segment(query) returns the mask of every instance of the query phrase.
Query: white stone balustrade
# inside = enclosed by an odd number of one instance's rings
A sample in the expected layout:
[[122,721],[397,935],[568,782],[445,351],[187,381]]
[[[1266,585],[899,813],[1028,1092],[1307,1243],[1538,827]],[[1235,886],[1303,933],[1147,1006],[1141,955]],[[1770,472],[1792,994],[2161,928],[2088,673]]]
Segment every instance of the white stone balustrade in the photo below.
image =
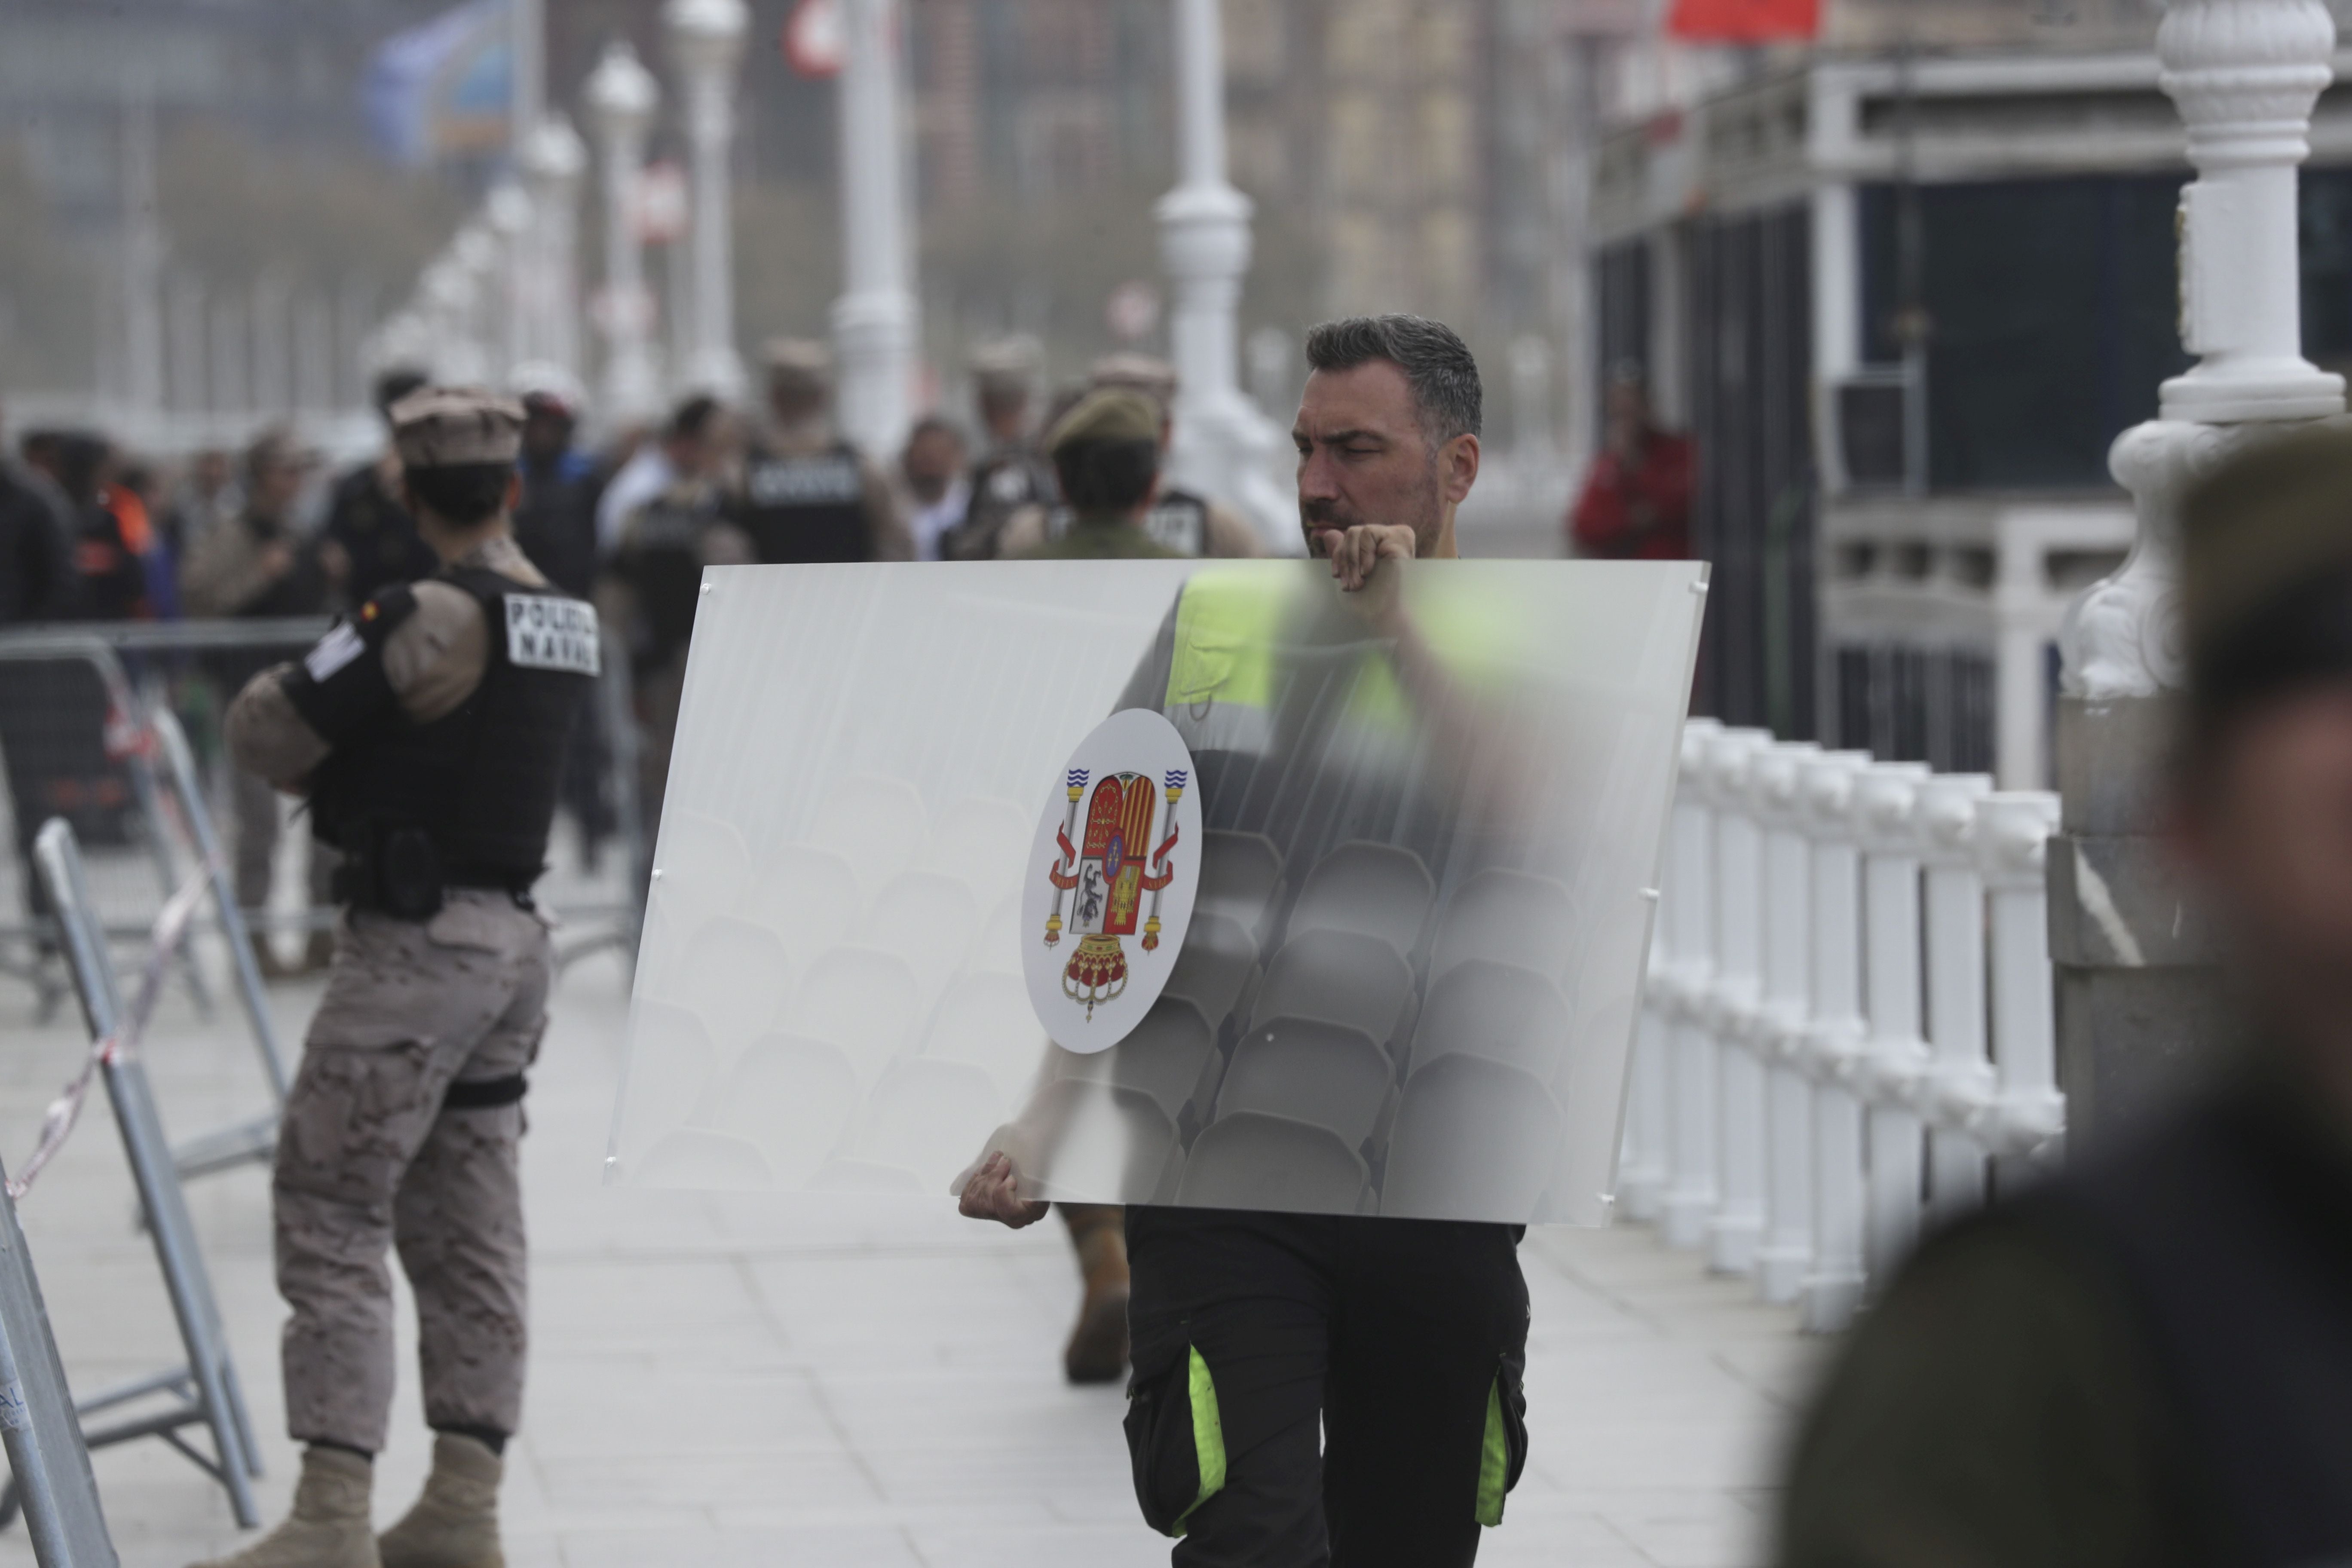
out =
[[2054,1151],[2063,1136],[2064,1103],[2055,1083],[2049,956],[2042,906],[2043,844],[2059,824],[2054,795],[1994,792],[1982,775],[1946,775],[1697,720],[1688,724],[1632,1083],[1621,1195],[1631,1218],[1658,1224],[1671,1245],[1705,1251],[1715,1270],[1753,1276],[1767,1300],[1800,1303],[1809,1330],[1835,1330],[1916,1239],[1923,1223],[1961,1215]]

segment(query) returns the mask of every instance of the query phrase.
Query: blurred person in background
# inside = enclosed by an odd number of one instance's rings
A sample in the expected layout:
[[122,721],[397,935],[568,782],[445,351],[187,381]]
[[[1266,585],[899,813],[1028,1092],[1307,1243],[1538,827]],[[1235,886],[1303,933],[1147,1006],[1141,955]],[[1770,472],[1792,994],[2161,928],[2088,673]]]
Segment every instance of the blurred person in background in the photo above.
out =
[[175,562],[184,569],[191,550],[215,525],[236,517],[244,501],[236,479],[236,460],[224,448],[207,447],[192,456],[162,510],[159,531],[173,552]]
[[1928,1239],[1853,1331],[1801,1425],[1782,1507],[1779,1561],[1792,1567],[2137,1568],[2215,1563],[2305,1568],[2352,1562],[2352,431],[2322,426],[2248,446],[2191,491],[2183,506],[2179,608],[2187,676],[2174,779],[2175,830],[2192,903],[2211,924],[2245,1037],[2169,1115],[2075,1156],[2067,1173]]
[[[603,479],[593,459],[573,444],[583,395],[575,379],[555,366],[524,366],[515,374],[516,389],[524,416],[519,466],[522,489],[511,520],[517,544],[549,580],[573,597],[589,598],[593,592],[599,556],[596,516]],[[600,863],[603,844],[615,830],[614,814],[606,787],[608,748],[599,704],[590,701],[573,726],[559,798],[579,830],[583,863],[592,873]]]
[[747,452],[733,515],[761,563],[915,560],[915,542],[887,479],[877,464],[838,433],[832,417],[833,357],[828,346],[814,340],[782,338],[771,341],[764,349],[770,420]]
[[68,619],[74,599],[73,530],[68,503],[51,479],[28,465],[0,455],[0,627]]
[[161,475],[152,464],[136,458],[119,460],[101,493],[103,503],[115,516],[123,537],[143,536],[148,542],[140,552],[143,571],[146,614],[155,620],[178,620],[183,614],[178,587],[178,565],[181,555],[176,529],[167,525],[173,521],[163,502]]
[[146,618],[149,614],[146,556],[153,541],[143,509],[110,487],[113,451],[104,437],[77,429],[29,431],[22,447],[26,464],[47,476],[63,497],[72,530],[77,615],[80,619],[111,621]]
[[[1248,558],[1265,555],[1266,548],[1257,531],[1231,509],[1181,488],[1160,484],[1141,525],[1148,534],[1176,555]],[[1097,361],[1086,386],[1088,393],[1108,389],[1129,390],[1146,398],[1157,412],[1159,450],[1156,464],[1163,467],[1173,432],[1172,405],[1177,385],[1174,369],[1163,361],[1138,353],[1118,353]],[[1066,496],[1053,504],[1026,507],[1009,520],[1000,539],[1002,553],[1011,556],[1032,552],[1041,542],[1057,537],[1073,524],[1076,516]]]
[[1000,534],[1011,518],[1024,508],[1050,506],[1057,500],[1051,471],[1031,424],[1034,386],[1043,369],[1043,352],[1034,336],[1016,334],[977,344],[969,357],[976,404],[988,448],[973,468],[968,482],[969,501],[964,517],[942,542],[941,559],[988,560],[999,554]]
[[705,394],[677,404],[662,433],[659,448],[666,486],[636,505],[621,521],[614,548],[596,588],[601,620],[620,633],[629,648],[633,679],[632,696],[640,729],[640,811],[647,836],[657,830],[702,572],[705,565],[749,563],[753,558],[750,542],[730,518],[729,464],[733,444],[731,420],[721,404]]
[[[36,834],[58,804],[55,792],[89,770],[108,766],[101,747],[79,745],[59,732],[59,719],[88,699],[74,673],[60,663],[44,661],[0,668],[0,765],[5,765],[19,868],[29,868]],[[65,621],[74,616],[78,584],[74,569],[74,526],[67,499],[45,472],[0,455],[0,628]],[[27,913],[41,917],[47,910],[39,877],[17,877]]]
[[1640,365],[1628,362],[1613,368],[1607,393],[1604,445],[1569,517],[1569,531],[1574,555],[1605,559],[1684,559],[1691,554],[1690,519],[1696,455],[1691,439],[1659,426],[1651,406],[1645,375]]
[[372,387],[373,405],[388,434],[384,451],[339,476],[330,492],[324,532],[349,562],[347,574],[338,585],[350,603],[362,602],[382,589],[423,578],[438,567],[401,499],[398,460],[388,441],[390,410],[394,404],[425,385],[429,378],[419,369],[402,367],[380,373]]
[[[325,613],[331,591],[330,542],[300,534],[293,513],[312,469],[311,459],[283,429],[271,429],[258,437],[245,453],[242,467],[243,506],[235,516],[212,527],[194,542],[182,574],[181,590],[187,613],[194,617],[255,619],[308,616]],[[281,834],[278,798],[265,778],[232,765],[231,798],[235,820],[235,876],[237,897],[253,931],[256,961],[266,978],[277,979],[326,965],[332,954],[332,932],[315,929],[309,935],[302,964],[290,967],[280,961],[267,936],[265,918]],[[225,651],[208,654],[205,664],[223,689],[233,691],[270,661],[267,654]],[[329,908],[333,854],[314,842],[310,847],[309,900],[314,914]]]
[[960,523],[966,514],[971,493],[966,469],[967,448],[963,435],[952,423],[934,414],[916,421],[893,473],[897,506],[908,521],[917,560],[941,560],[943,536]]

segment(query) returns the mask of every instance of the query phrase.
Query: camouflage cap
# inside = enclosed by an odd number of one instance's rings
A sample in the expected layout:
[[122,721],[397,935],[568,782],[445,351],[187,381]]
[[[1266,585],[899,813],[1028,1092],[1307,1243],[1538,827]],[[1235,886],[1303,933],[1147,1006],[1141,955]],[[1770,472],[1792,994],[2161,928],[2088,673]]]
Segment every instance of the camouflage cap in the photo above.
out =
[[1043,348],[1034,337],[1025,333],[1014,333],[977,342],[969,353],[969,364],[976,386],[983,393],[1008,392],[1026,393],[1043,367]]
[[524,413],[518,402],[481,387],[427,387],[400,399],[389,411],[394,448],[404,466],[417,468],[466,465],[513,463],[519,455]]
[[1054,426],[1046,442],[1048,452],[1059,455],[1065,448],[1085,443],[1158,443],[1161,419],[1160,408],[1150,397],[1131,389],[1112,386],[1089,393]]
[[2346,628],[2352,628],[2352,426],[2334,422],[2250,442],[2190,489],[2183,501],[2179,597],[2180,627],[2192,694],[2201,702],[2229,702],[2258,689],[2312,676],[2352,672],[2333,668],[2352,655]]
[[1174,399],[1178,387],[1178,377],[1173,366],[1165,360],[1138,353],[1120,352],[1099,358],[1091,368],[1088,383],[1090,388],[1121,387],[1142,393],[1159,404],[1163,413]]
[[824,391],[832,385],[835,363],[832,349],[821,340],[779,336],[769,340],[762,345],[761,357],[772,388],[781,390]]

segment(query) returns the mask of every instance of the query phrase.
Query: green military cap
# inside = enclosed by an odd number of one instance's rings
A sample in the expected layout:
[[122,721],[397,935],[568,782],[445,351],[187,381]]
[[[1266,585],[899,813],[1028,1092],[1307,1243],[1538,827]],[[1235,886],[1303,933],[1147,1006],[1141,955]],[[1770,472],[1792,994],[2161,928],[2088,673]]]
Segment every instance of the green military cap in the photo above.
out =
[[1172,403],[1178,387],[1178,378],[1174,367],[1165,360],[1139,353],[1118,352],[1096,360],[1090,371],[1088,386],[1095,389],[1118,387],[1138,391],[1153,399],[1163,411]]
[[389,410],[394,450],[404,465],[416,469],[451,466],[513,463],[519,456],[524,413],[518,402],[478,386],[424,388],[399,399]]
[[830,346],[820,340],[791,337],[771,338],[762,347],[761,356],[772,385],[817,391],[830,387],[835,364]]
[[2183,500],[2179,596],[2180,628],[2192,696],[2201,708],[2228,707],[2269,689],[2304,680],[2352,675],[2352,426],[2333,422],[2250,441],[2191,489]]
[[1048,453],[1058,455],[1066,448],[1087,443],[1158,443],[1161,419],[1160,407],[1148,396],[1131,389],[1114,387],[1090,392],[1055,424],[1047,439]]

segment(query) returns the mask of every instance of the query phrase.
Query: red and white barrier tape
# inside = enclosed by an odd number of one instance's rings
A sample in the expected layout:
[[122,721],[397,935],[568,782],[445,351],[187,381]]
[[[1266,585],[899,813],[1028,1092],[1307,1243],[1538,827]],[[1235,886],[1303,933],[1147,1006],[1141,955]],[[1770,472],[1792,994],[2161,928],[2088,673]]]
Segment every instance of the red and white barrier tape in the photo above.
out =
[[99,1068],[121,1060],[140,1041],[158,1001],[173,957],[184,941],[190,920],[207,890],[211,869],[200,868],[165,904],[152,927],[139,988],[129,1010],[110,1033],[94,1043],[80,1069],[46,1110],[36,1148],[5,1184],[10,1200],[22,1200],[41,1170],[70,1136]]

